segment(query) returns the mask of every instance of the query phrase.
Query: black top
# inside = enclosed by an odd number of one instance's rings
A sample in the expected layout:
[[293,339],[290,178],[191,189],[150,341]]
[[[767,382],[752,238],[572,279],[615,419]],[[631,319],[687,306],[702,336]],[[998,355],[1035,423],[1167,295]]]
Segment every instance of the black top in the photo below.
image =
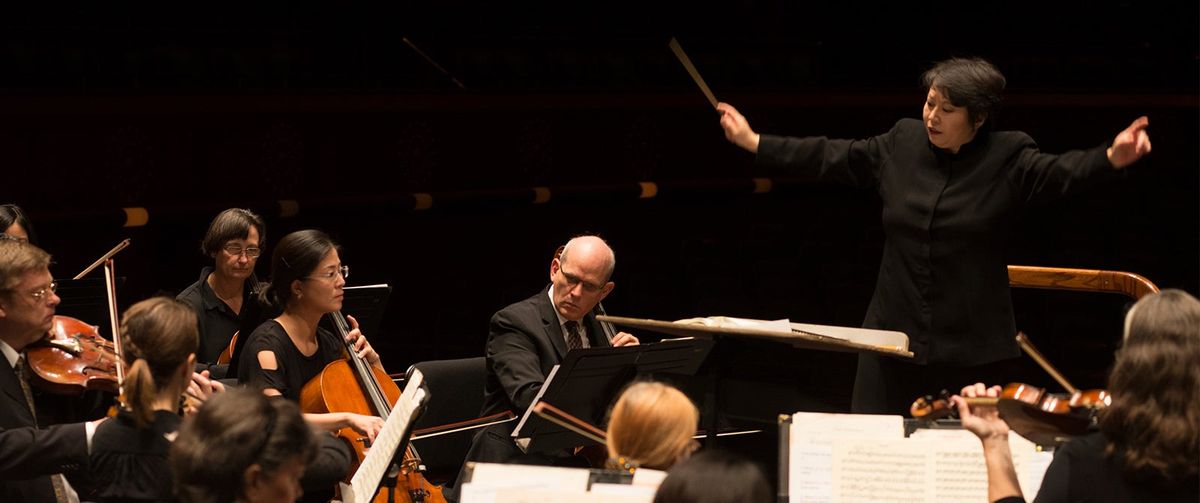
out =
[[1104,147],[1055,155],[1039,152],[1031,137],[1021,132],[981,132],[955,155],[931,145],[922,121],[902,118],[888,133],[864,140],[835,140],[822,137],[794,138],[761,135],[757,163],[801,178],[838,182],[879,191],[883,204],[882,220],[886,238],[875,291],[864,320],[863,327],[902,331],[909,336],[915,363],[943,363],[975,365],[1018,356],[1004,251],[1009,229],[1021,207],[1067,194],[1117,171],[1108,163]]
[[176,298],[193,308],[197,315],[200,338],[200,346],[196,356],[199,363],[215,363],[222,351],[228,347],[234,333],[239,331],[247,318],[248,311],[247,307],[253,304],[252,293],[257,285],[257,280],[253,275],[245,281],[243,292],[243,306],[240,315],[236,313],[223,301],[217,297],[207,282],[207,278],[214,271],[213,267],[204,267],[198,280],[180,293]]
[[71,478],[83,501],[116,502],[166,501],[173,500],[172,474],[168,456],[174,433],[180,428],[181,418],[178,414],[166,411],[155,411],[153,423],[144,428],[138,428],[132,414],[122,410],[115,418],[105,421],[98,426],[92,440],[89,476],[86,482]]
[[[260,325],[249,337],[238,363],[238,378],[240,383],[276,389],[286,398],[299,402],[302,386],[321,372],[326,365],[342,357],[344,353],[344,343],[334,334],[322,328],[317,329],[317,351],[309,356],[304,356],[291,340],[282,326],[272,318]],[[259,364],[257,354],[262,351],[272,351],[276,356],[277,370],[263,370]]]
[[[1073,439],[1055,452],[1054,458],[1046,472],[1034,503],[1077,502],[1179,502],[1195,503],[1200,500],[1200,480],[1194,477],[1174,487],[1165,487],[1160,483],[1138,483],[1125,478],[1118,453],[1111,458],[1105,455],[1107,439],[1098,432]],[[1024,501],[1020,498],[1005,498],[997,501],[1008,503]]]

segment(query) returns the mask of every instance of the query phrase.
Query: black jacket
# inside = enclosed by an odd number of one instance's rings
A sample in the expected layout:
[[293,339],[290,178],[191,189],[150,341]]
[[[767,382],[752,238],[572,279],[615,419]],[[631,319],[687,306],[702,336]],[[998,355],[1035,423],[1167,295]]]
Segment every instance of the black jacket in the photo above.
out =
[[906,332],[917,363],[976,365],[1018,356],[1005,253],[1009,230],[1020,209],[1029,204],[1056,198],[1118,173],[1107,160],[1104,147],[1055,155],[1042,153],[1026,133],[981,131],[955,155],[931,145],[922,121],[903,118],[886,134],[863,140],[833,140],[822,137],[794,138],[761,135],[757,163],[785,174],[811,180],[830,181],[877,190],[883,201],[883,226],[886,238],[875,291],[862,326]]

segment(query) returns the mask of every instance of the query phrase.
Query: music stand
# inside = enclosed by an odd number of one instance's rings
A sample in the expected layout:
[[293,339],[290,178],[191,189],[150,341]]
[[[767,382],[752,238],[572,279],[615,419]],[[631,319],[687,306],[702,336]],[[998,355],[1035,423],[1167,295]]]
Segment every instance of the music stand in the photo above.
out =
[[352,316],[358,321],[361,332],[369,336],[374,334],[378,334],[390,295],[391,287],[386,284],[377,284],[350,287],[346,287],[342,290],[344,294],[341,312]]
[[541,390],[511,435],[526,452],[551,452],[569,447],[597,444],[592,440],[534,414],[534,406],[542,400],[575,417],[592,424],[603,424],[609,406],[621,390],[638,375],[653,374],[693,375],[701,366],[713,345],[712,340],[687,338],[683,339],[668,339],[659,343],[633,346],[578,349],[570,351],[562,363],[554,368],[543,385]]

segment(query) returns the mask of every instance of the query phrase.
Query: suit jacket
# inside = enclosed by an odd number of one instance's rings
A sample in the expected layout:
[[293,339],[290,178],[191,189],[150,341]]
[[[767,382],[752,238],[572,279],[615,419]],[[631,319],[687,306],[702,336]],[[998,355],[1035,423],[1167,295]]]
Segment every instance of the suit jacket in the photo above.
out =
[[58,425],[38,428],[16,375],[7,359],[0,357],[0,501],[41,502],[55,502],[55,496],[49,474],[69,472],[87,466],[88,458],[85,428],[83,423]]
[[[538,393],[552,367],[562,362],[568,350],[556,312],[549,298],[548,286],[539,293],[520,302],[508,306],[492,316],[486,348],[487,377],[485,387],[485,400],[481,415],[489,415],[510,410],[519,416],[524,413]],[[476,436],[466,461],[497,462],[508,462],[522,455],[510,437],[516,422],[510,422],[482,429]],[[581,321],[587,329],[590,347],[606,347],[610,345],[594,315],[590,313]]]

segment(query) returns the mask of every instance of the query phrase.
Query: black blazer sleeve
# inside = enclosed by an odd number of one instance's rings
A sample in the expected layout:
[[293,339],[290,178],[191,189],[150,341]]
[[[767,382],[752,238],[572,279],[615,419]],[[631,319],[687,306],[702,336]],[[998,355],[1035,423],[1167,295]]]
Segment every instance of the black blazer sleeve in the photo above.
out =
[[45,428],[23,427],[0,430],[0,480],[18,480],[71,471],[87,465],[88,459],[85,423],[75,423],[50,426]]
[[521,414],[529,407],[546,380],[541,368],[539,355],[545,351],[539,349],[531,334],[543,328],[528,326],[532,320],[521,320],[516,310],[502,310],[494,315],[490,323],[490,334],[486,349],[486,356],[492,364],[492,369],[507,397],[514,407],[513,413]]
[[756,164],[779,174],[817,181],[834,182],[861,188],[878,188],[880,171],[890,155],[894,137],[902,123],[898,122],[888,133],[861,140],[830,139],[825,137],[812,137],[802,138],[761,135]]

